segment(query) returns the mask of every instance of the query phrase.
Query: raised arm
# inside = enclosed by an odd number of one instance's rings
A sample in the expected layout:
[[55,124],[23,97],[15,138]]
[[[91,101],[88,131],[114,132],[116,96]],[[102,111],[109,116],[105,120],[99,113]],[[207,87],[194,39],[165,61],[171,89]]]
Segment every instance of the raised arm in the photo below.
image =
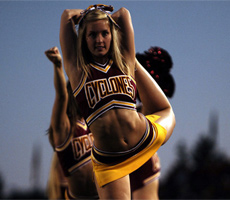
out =
[[60,31],[59,36],[60,42],[63,58],[64,67],[67,75],[70,78],[72,72],[76,66],[76,57],[77,51],[76,53],[77,38],[77,34],[75,30],[75,25],[77,20],[80,16],[81,9],[67,9],[62,13],[60,27]]
[[66,113],[67,109],[68,99],[68,94],[66,85],[66,81],[63,68],[62,65],[62,60],[61,55],[57,47],[54,47],[44,52],[45,53],[49,60],[53,63],[54,73],[54,79],[55,97],[51,118],[51,127],[53,131],[53,132],[54,145],[56,146],[60,145],[65,141],[66,137],[70,130],[70,124],[69,119]]
[[121,35],[121,41],[123,52],[122,52],[128,65],[131,69],[131,72],[134,73],[135,57],[135,48],[134,35],[134,31],[133,27],[130,13],[126,8],[122,7],[117,11],[112,14],[112,17],[117,23],[120,27]]
[[160,117],[156,122],[162,126],[167,130],[167,134],[164,143],[169,139],[172,133],[176,123],[174,113],[172,108],[167,98],[161,89],[155,81],[139,62],[136,59],[136,69],[135,76],[137,84],[137,87],[141,101],[142,101],[143,107],[142,113],[146,115],[150,114],[154,114],[160,116]]

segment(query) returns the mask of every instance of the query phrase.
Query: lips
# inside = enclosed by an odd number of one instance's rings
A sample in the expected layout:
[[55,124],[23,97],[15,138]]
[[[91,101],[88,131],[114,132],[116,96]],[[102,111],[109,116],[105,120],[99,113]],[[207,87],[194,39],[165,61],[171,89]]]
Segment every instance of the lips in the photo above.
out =
[[102,50],[106,47],[102,46],[96,46],[95,49],[100,50]]

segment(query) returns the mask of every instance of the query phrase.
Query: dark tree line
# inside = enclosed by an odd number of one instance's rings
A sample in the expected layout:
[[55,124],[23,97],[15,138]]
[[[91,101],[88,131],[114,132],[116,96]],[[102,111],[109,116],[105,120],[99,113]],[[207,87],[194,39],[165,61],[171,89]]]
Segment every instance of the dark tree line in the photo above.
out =
[[217,133],[218,127],[217,118],[215,115],[211,115],[209,131],[205,134],[200,134],[199,137],[190,152],[182,141],[177,147],[177,158],[164,180],[161,180],[160,189],[159,194],[161,199],[230,199],[230,161],[226,154],[222,152],[218,149],[217,142]]

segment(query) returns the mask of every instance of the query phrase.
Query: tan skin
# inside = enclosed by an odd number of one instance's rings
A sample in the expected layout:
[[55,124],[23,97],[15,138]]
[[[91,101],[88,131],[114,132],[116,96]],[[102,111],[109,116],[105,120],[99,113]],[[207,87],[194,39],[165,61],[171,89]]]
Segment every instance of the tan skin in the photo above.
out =
[[92,51],[93,58],[96,62],[103,63],[105,63],[106,62],[108,58],[104,55],[108,54],[109,48],[110,50],[111,37],[110,26],[109,22],[104,20],[99,20],[101,21],[96,21],[91,23],[87,26],[86,37],[87,44],[90,51],[91,53]]
[[[148,115],[153,113],[156,115],[162,116],[156,122],[162,126],[167,130],[167,134],[163,144],[167,142],[171,135],[176,124],[175,116],[173,110],[167,98],[157,83],[138,61],[136,60],[136,69],[135,77],[137,84],[137,88],[143,105],[142,112],[144,115]],[[168,102],[164,104],[163,102]]]
[[159,180],[156,180],[151,183],[137,190],[132,193],[133,200],[137,199],[141,199],[144,200],[142,199],[151,200],[149,199],[157,200],[159,199],[158,194],[159,184]]
[[[90,128],[94,137],[95,146],[101,150],[113,152],[129,150],[137,144],[143,135],[146,129],[145,118],[141,114],[131,110],[121,109],[111,109],[102,115],[91,124]],[[73,30],[73,17],[78,18],[80,15],[81,9],[72,9],[70,10],[65,10],[62,15],[61,19],[60,34],[60,41],[63,57],[65,70],[69,79],[73,89],[74,89],[78,86],[82,73],[81,69],[76,69],[76,56],[77,54],[75,46],[76,38],[77,36]],[[131,76],[135,77],[137,82],[138,90],[146,83],[150,88],[153,83],[151,79],[142,80],[146,74],[138,67],[139,72],[135,74],[135,62],[136,64],[135,56],[134,33],[130,14],[128,10],[124,8],[121,8],[112,15],[113,19],[118,23],[121,28],[122,34],[123,55],[127,64],[130,68]],[[151,95],[158,98],[152,102],[146,104],[146,109],[151,108],[150,110],[154,110],[158,115],[162,116],[157,122],[163,125],[167,131],[167,139],[169,138],[175,125],[174,115],[170,104],[163,93],[159,92],[159,88],[154,86],[152,90],[155,94]],[[130,191],[129,175],[101,187],[97,187],[100,198],[107,199],[130,199],[131,196]],[[98,36],[95,39],[93,45],[96,46],[100,44],[107,44],[107,40],[108,34],[106,37],[100,37],[104,31],[108,30],[108,24],[103,20],[97,20],[98,30],[94,29]],[[98,52],[90,51],[93,57],[98,63],[104,64],[108,59],[108,49],[101,49],[100,53]],[[87,34],[96,25],[92,22],[87,24]],[[149,98],[145,100],[146,96],[144,92],[140,92],[143,104],[149,100]],[[90,50],[91,44],[87,41],[88,48]],[[167,126],[167,121],[169,120],[171,125]],[[86,41],[88,36],[86,33]]]
[[[46,51],[45,53],[50,61],[54,64],[54,79],[55,85],[59,84],[59,87],[56,87],[57,92],[56,93],[56,99],[55,101],[53,115],[55,116],[59,116],[59,115],[56,109],[61,107],[58,105],[63,105],[64,107],[65,108],[59,110],[65,110],[67,99],[65,100],[60,96],[65,97],[67,94],[64,74],[61,61],[61,56],[57,48],[55,47]],[[132,193],[132,199],[158,199],[158,194],[159,180],[156,180],[151,183],[137,190]],[[61,130],[58,128],[61,131],[55,131],[54,129],[54,133],[55,137],[54,136],[56,146],[58,146],[63,143],[69,130],[70,126],[69,121],[66,117],[65,113],[63,113],[64,117],[62,118],[67,120],[66,125],[63,130],[67,128],[66,132]],[[72,185],[75,187],[72,187],[71,191],[76,191],[80,189],[81,192],[83,188],[83,194],[82,192],[81,195],[86,194],[88,195],[88,190],[84,192],[84,189],[86,188],[83,183],[79,178],[79,174],[77,174],[71,178],[69,178],[68,185]],[[87,167],[84,171],[85,171],[84,174],[91,174],[92,168]],[[53,127],[55,127],[55,125],[58,121],[53,116],[52,119]],[[81,186],[84,186],[84,188],[78,186],[80,185],[76,184],[76,180],[79,180],[78,182]],[[91,181],[90,177],[87,182],[89,183]],[[79,171],[79,173],[83,174],[83,171]],[[58,132],[62,133],[60,134],[56,133]],[[63,103],[62,101],[61,99],[63,99]],[[57,124],[60,125],[60,123]]]
[[[67,109],[68,95],[66,89],[66,82],[62,65],[62,59],[59,51],[57,47],[53,47],[45,52],[48,59],[53,63],[54,69],[54,82],[56,93],[56,95],[52,113],[51,122],[53,130],[54,138],[54,142],[55,146],[61,145],[65,141],[67,136],[70,129],[70,123],[65,111]],[[94,182],[92,182],[92,165],[88,164],[87,166],[78,171],[73,175],[71,177],[67,178],[70,189],[74,195],[83,196],[89,195],[89,192],[91,192],[93,196],[97,194],[94,188]],[[155,179],[155,181],[137,190],[132,193],[132,199],[158,199],[158,189],[159,181]],[[59,122],[65,122],[64,124]],[[86,186],[89,185],[89,187]],[[81,193],[78,192],[81,191]]]
[[[70,131],[74,131],[76,127],[71,127],[70,121],[67,114],[68,98],[68,94],[66,85],[66,81],[62,64],[62,60],[61,55],[57,47],[54,47],[44,52],[48,59],[53,63],[54,71],[55,98],[51,118],[51,125],[53,132],[53,142],[55,147],[62,145],[66,140],[68,136]],[[71,193],[75,196],[96,196],[97,194],[95,184],[92,179],[93,175],[93,170],[91,161],[85,165],[77,170],[75,173],[68,177],[66,177]]]

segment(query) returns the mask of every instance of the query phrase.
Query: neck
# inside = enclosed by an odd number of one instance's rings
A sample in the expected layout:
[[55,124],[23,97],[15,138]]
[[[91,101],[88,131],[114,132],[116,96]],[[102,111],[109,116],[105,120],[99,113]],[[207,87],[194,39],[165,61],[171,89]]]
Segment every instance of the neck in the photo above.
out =
[[103,65],[108,62],[109,59],[108,56],[104,56],[106,57],[97,57],[95,58],[94,56],[93,61]]

